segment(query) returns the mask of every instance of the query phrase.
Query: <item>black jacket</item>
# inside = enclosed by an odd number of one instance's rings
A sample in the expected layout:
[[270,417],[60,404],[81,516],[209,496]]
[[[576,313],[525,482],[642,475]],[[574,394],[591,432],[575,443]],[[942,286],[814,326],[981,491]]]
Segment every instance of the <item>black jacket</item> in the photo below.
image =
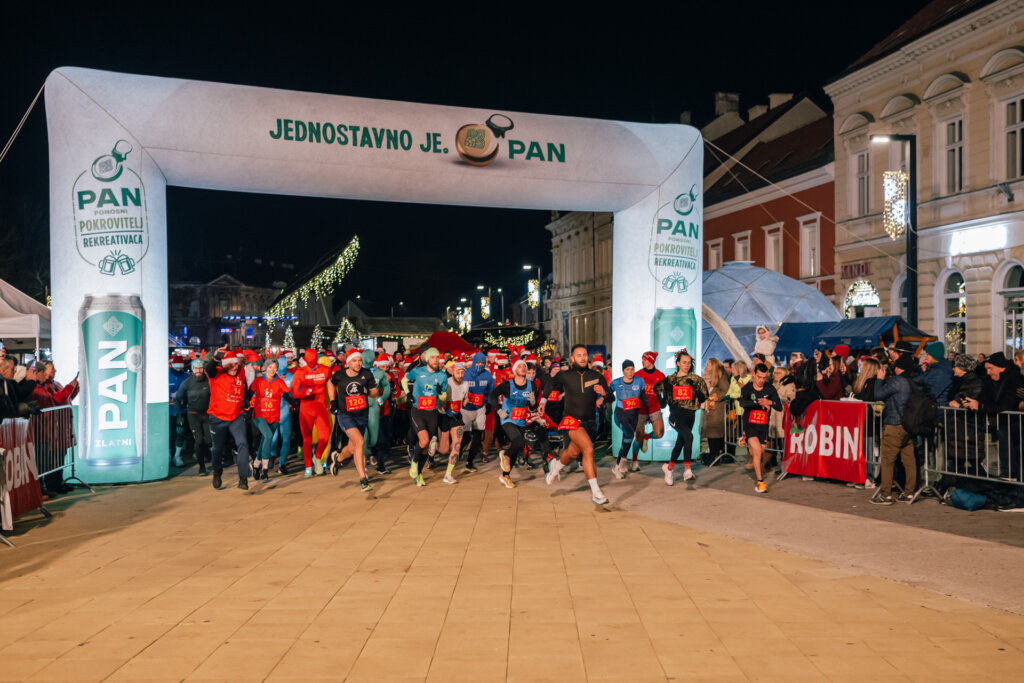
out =
[[1017,411],[1022,400],[1021,393],[1024,393],[1024,379],[1015,365],[1009,365],[1004,371],[999,381],[995,381],[986,375],[983,381],[979,410],[990,414]]

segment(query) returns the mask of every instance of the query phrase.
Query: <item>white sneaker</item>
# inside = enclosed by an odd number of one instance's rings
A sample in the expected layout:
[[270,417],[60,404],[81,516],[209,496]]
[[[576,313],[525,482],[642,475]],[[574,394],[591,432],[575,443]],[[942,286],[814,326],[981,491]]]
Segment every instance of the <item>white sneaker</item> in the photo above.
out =
[[618,463],[612,467],[612,473],[616,479],[624,479],[624,474]]
[[428,447],[428,455],[432,458],[436,454],[438,447],[438,439],[436,436],[431,438]]
[[446,473],[442,481],[447,484],[456,484],[457,480],[453,476],[451,473]]
[[322,462],[318,457],[313,459],[314,470],[316,475],[320,476],[324,475],[324,467]]
[[547,485],[551,485],[556,479],[560,480],[561,476],[561,468],[556,469],[555,463],[557,459],[553,459],[549,465],[549,471],[545,476],[545,480]]
[[695,475],[691,469],[685,469],[683,477],[683,481],[687,481],[696,479]]
[[632,461],[630,465],[630,471],[635,472],[639,471],[640,467],[638,461]]
[[174,458],[174,463],[175,467],[184,467],[185,465],[182,459],[180,454],[176,454]]
[[609,502],[606,496],[601,492],[592,496],[592,502],[596,505],[605,505]]
[[664,464],[662,467],[664,474],[665,481],[668,486],[672,486],[674,483],[673,471],[669,469],[668,464]]

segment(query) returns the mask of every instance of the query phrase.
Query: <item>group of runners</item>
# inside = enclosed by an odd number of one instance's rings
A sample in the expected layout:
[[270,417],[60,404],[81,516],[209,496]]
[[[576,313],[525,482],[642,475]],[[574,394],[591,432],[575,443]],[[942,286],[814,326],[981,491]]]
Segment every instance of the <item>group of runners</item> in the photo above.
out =
[[[712,396],[685,348],[675,354],[675,372],[667,376],[657,368],[657,352],[644,352],[639,370],[630,359],[621,362],[622,375],[613,380],[599,355],[591,359],[585,346],[576,345],[567,358],[538,359],[526,350],[455,355],[426,347],[415,357],[397,359],[386,353],[350,348],[333,353],[306,349],[299,355],[285,349],[272,357],[220,348],[205,359],[192,360],[192,375],[179,385],[172,398],[177,425],[187,425],[195,437],[200,473],[206,473],[202,447],[210,449],[214,488],[221,488],[225,463],[234,449],[239,488],[248,489],[249,479],[269,481],[273,472],[287,474],[285,460],[289,452],[292,412],[297,412],[306,477],[338,472],[351,459],[362,491],[373,490],[368,465],[375,465],[377,477],[389,474],[391,418],[405,419],[409,475],[418,487],[428,485],[423,475],[434,466],[437,453],[446,464],[443,482],[455,485],[454,470],[465,451],[464,472],[477,473],[476,461],[494,439],[500,446],[498,479],[506,488],[515,488],[511,470],[516,463],[545,468],[548,485],[559,479],[567,466],[577,462],[585,473],[595,505],[609,502],[598,484],[594,452],[598,413],[608,404],[622,437],[611,472],[618,480],[639,469],[638,456],[665,435],[663,408],[668,407],[668,423],[677,433],[668,463],[661,465],[666,485],[674,485],[676,465],[682,455],[684,481],[692,480],[695,416]],[[758,492],[765,491],[759,458],[767,441],[768,413],[782,407],[764,368],[758,365],[740,397],[748,446],[755,459]],[[181,465],[181,433],[174,458]]]

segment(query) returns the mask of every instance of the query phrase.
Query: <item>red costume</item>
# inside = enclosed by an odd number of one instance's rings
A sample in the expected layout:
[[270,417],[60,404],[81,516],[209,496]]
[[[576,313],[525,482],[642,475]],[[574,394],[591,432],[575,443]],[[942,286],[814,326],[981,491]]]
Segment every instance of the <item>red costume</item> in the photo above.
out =
[[332,373],[330,368],[317,364],[317,352],[312,349],[306,349],[303,357],[306,362],[306,367],[298,369],[294,374],[291,389],[292,396],[300,400],[299,422],[302,439],[302,451],[306,469],[312,468],[312,431],[316,428],[319,444],[323,444],[325,452],[330,446],[330,438],[331,432],[329,415],[326,404],[326,386]]

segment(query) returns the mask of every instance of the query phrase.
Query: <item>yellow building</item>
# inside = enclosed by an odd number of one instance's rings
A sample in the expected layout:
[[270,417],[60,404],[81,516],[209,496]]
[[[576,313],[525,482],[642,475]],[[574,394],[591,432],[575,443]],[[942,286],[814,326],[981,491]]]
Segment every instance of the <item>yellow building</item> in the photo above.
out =
[[825,87],[834,104],[835,150],[837,304],[855,291],[861,307],[877,291],[879,315],[899,314],[905,307],[905,239],[892,240],[883,228],[883,173],[887,170],[907,170],[907,143],[872,141],[872,136],[907,134],[916,135],[919,256],[918,275],[919,327],[946,342],[949,349],[965,348],[970,354],[1021,347],[1024,283],[1024,0],[934,0]]

